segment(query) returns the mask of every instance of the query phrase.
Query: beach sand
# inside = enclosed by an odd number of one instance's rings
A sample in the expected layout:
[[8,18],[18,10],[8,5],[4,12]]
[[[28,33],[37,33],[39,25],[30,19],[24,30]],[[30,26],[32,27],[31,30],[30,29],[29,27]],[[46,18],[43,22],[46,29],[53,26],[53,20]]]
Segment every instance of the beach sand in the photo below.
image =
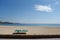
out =
[[60,27],[46,27],[34,26],[36,27],[32,26],[0,26],[0,34],[6,34],[10,35],[8,34],[12,35],[15,31],[16,30],[28,30],[27,34],[25,35],[60,35]]

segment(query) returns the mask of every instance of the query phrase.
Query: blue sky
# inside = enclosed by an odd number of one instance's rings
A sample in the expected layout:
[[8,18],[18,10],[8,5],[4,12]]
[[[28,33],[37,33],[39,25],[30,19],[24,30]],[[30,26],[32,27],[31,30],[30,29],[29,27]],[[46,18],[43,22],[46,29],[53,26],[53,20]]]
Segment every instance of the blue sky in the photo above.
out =
[[60,0],[0,0],[0,20],[5,21],[11,22],[22,23],[51,23],[49,24],[53,23],[57,23],[60,24]]

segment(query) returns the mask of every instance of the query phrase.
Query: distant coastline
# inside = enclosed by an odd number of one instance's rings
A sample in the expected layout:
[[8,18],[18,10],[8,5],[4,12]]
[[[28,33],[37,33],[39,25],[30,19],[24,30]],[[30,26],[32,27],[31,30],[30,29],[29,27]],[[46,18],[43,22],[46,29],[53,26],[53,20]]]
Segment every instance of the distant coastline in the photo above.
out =
[[47,27],[51,26],[49,27],[54,26],[55,27],[56,26],[60,27],[60,24],[25,24],[19,23],[7,22],[1,22],[0,20],[0,25],[3,26],[49,26]]
[[0,24],[14,24],[10,22],[4,22],[0,21]]

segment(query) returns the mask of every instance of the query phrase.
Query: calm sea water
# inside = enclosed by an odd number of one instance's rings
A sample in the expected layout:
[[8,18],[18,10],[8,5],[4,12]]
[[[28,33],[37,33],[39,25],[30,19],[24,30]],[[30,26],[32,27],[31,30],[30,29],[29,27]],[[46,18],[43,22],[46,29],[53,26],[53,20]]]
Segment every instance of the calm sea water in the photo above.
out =
[[60,24],[21,24],[18,23],[14,24],[0,24],[2,26],[60,26]]

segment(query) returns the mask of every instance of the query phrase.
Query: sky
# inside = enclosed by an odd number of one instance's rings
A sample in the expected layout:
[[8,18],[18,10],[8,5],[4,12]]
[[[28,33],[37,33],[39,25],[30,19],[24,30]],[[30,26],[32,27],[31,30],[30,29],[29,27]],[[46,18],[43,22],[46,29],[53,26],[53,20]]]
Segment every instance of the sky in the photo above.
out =
[[0,0],[0,21],[12,22],[17,23],[38,23],[38,24],[42,23],[46,23],[50,24],[53,23],[51,24],[57,23],[55,24],[60,24],[60,0]]

